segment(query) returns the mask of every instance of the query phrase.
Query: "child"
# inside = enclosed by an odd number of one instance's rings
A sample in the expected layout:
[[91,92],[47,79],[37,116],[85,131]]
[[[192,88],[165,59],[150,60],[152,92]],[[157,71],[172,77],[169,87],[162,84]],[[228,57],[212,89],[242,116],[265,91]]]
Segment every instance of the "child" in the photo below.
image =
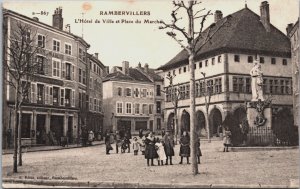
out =
[[142,143],[140,145],[140,150],[142,153],[142,155],[145,155],[145,140],[142,140]]
[[163,162],[164,161],[167,159],[166,156],[163,144],[163,139],[159,140],[158,140],[155,145],[157,150],[158,158],[158,165],[162,164],[161,165],[163,166],[164,165]]
[[132,149],[133,147],[134,155],[138,155],[139,146],[139,142],[137,142],[137,138],[135,136],[133,139]]

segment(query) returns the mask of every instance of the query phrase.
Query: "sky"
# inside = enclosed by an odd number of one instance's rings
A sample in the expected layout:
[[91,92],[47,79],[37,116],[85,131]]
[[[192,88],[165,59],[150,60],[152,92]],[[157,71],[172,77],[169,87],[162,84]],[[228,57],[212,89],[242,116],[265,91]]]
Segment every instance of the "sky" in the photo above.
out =
[[[38,17],[41,22],[52,25],[52,16],[56,8],[60,6],[63,10],[64,25],[70,24],[71,32],[76,35],[83,37],[90,45],[89,53],[99,53],[99,58],[105,66],[121,66],[123,61],[129,61],[131,67],[136,67],[139,62],[143,65],[147,62],[151,68],[157,68],[166,63],[176,55],[182,49],[176,42],[166,34],[166,30],[161,30],[157,28],[162,24],[156,23],[143,23],[147,20],[155,21],[160,19],[170,24],[171,18],[171,12],[174,7],[171,0],[116,0],[112,1],[106,0],[82,1],[17,1],[8,0],[3,2],[3,7],[14,11],[29,17]],[[273,25],[286,34],[286,26],[290,23],[295,23],[299,15],[299,0],[269,0],[270,10],[270,20]],[[202,3],[194,10],[206,9],[205,11],[209,10],[213,13],[217,10],[221,10],[224,17],[244,8],[246,2],[248,8],[260,16],[260,8],[261,0],[202,0]],[[131,12],[142,11],[144,15],[103,15],[108,11],[127,11]],[[179,12],[178,17],[182,16],[184,18],[179,21],[181,26],[186,26],[185,16],[184,12]],[[204,24],[208,26],[215,20],[212,14]],[[79,23],[82,18],[93,21],[91,23]],[[103,20],[113,20],[114,23],[103,22]],[[195,22],[196,30],[199,25]],[[142,23],[135,23],[136,19]],[[118,19],[121,23],[115,23]],[[97,24],[96,19],[101,21]],[[134,23],[125,23],[130,21]]]

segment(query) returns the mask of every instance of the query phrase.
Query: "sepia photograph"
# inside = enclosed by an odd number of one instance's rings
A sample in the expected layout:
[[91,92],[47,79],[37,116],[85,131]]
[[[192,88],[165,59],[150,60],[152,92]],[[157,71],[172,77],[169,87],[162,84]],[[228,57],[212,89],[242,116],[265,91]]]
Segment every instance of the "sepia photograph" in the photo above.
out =
[[85,1],[81,0],[63,1],[3,0],[2,5],[2,63],[0,68],[2,97],[1,101],[2,139],[1,174],[1,188],[299,188],[299,86],[299,0],[117,0],[113,1],[103,0]]

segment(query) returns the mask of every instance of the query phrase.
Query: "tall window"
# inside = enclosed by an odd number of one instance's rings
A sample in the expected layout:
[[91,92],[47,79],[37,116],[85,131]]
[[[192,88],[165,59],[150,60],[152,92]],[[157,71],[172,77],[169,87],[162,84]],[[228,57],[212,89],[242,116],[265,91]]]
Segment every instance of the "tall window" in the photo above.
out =
[[45,46],[45,36],[40,34],[38,34],[38,47],[44,48]]
[[84,71],[82,71],[83,78],[82,79],[82,83],[86,85],[86,72]]
[[156,113],[161,113],[161,102],[160,101],[156,101]]
[[135,106],[135,114],[140,114],[140,104],[136,103]]
[[79,77],[79,82],[82,83],[82,71],[79,67],[78,73]]
[[44,60],[45,58],[41,56],[37,56],[37,73],[40,74],[44,75],[45,73],[45,69]]
[[179,68],[178,73],[181,74],[181,68]]
[[135,97],[139,97],[139,89],[137,87],[135,90]]
[[53,76],[58,77],[60,77],[60,62],[55,60],[53,60],[52,66],[52,70]]
[[147,89],[143,89],[142,92],[142,97],[146,97],[147,95]]
[[149,114],[153,114],[153,109],[154,105],[153,104],[149,104]]
[[205,67],[209,66],[208,65],[208,60],[205,60]]
[[157,118],[157,130],[161,130],[161,118]]
[[70,107],[71,105],[71,89],[65,89],[65,106],[66,106]]
[[44,104],[44,85],[38,84],[37,85],[37,103],[40,104]]
[[123,103],[121,102],[117,102],[117,113],[119,114],[123,113]]
[[63,106],[64,104],[64,100],[65,94],[64,93],[64,89],[60,89],[62,90],[59,92],[61,92],[60,96],[61,100],[60,101],[60,105]]
[[147,114],[148,113],[147,108],[147,104],[143,104],[142,107],[142,112],[143,114]]
[[92,112],[93,108],[93,100],[90,96],[89,101],[89,110],[91,110]]
[[199,63],[199,68],[202,68],[202,62]]
[[94,99],[94,110],[96,113],[97,109],[97,99]]
[[94,78],[90,77],[89,84],[90,89],[94,88],[93,87],[93,79]]
[[274,94],[274,89],[273,80],[269,80],[269,90],[270,94]]
[[126,112],[127,114],[131,114],[132,112],[132,104],[130,103],[126,103]]
[[71,66],[72,67],[70,63],[66,63],[65,66],[66,64],[66,78],[67,80],[71,80],[71,68],[72,70]]
[[251,86],[250,82],[250,78],[246,78],[246,91],[244,92],[248,93],[251,93],[251,87],[249,86]]
[[212,58],[212,65],[216,64],[215,63],[215,58]]
[[60,41],[53,39],[53,50],[59,52],[60,50]]
[[186,70],[186,67],[183,67],[183,72],[186,72],[187,68]]
[[79,48],[79,59],[83,61],[85,61],[85,51],[81,48]]
[[185,90],[186,88],[185,95],[185,99],[189,99],[190,97],[190,86],[188,85],[186,85]]
[[127,97],[131,97],[131,89],[130,88],[126,88],[126,95]]
[[117,89],[118,96],[122,96],[122,89],[123,88],[119,87]]
[[65,44],[65,54],[71,55],[71,45],[67,44]]
[[203,96],[206,90],[205,91],[206,87],[205,89],[205,85],[204,81],[201,81],[200,84],[200,96]]
[[59,88],[57,87],[53,87],[53,105],[59,105]]
[[157,96],[161,96],[161,86],[160,85],[156,85],[156,94]]
[[220,93],[222,92],[222,87],[221,78],[217,78],[216,80],[215,78],[215,93],[219,94]]

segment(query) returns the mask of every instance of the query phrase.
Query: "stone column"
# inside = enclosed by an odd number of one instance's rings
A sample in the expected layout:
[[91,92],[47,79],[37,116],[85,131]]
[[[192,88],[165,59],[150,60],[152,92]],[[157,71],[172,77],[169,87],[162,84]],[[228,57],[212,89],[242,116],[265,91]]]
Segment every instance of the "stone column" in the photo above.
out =
[[63,134],[63,136],[66,136],[67,135],[68,125],[68,119],[69,117],[68,112],[65,112],[64,119]]
[[46,128],[46,134],[48,134],[50,130],[50,126],[51,116],[51,112],[49,109],[47,112],[46,119],[45,128],[46,126],[45,130]]

